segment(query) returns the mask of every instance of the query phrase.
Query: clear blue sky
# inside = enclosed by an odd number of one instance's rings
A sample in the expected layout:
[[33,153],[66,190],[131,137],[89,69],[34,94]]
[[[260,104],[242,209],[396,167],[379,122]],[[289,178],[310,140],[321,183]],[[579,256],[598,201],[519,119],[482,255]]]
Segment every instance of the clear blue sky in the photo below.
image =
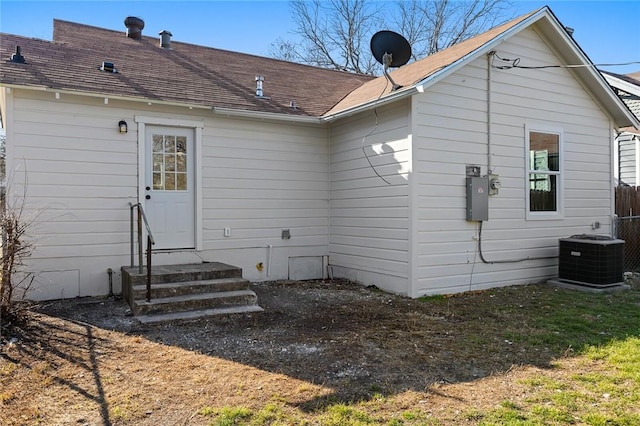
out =
[[[166,29],[172,32],[174,40],[263,56],[267,56],[271,45],[278,38],[291,39],[291,25],[288,1],[181,1],[159,0],[131,1],[60,1],[0,0],[0,32],[52,40],[52,22],[54,18],[117,30],[125,30],[123,21],[126,16],[138,16],[146,20],[143,34],[157,36],[160,31]],[[525,1],[513,0],[514,17],[548,4],[564,25],[575,29],[574,38],[594,63],[640,62],[640,32],[637,27],[640,16],[640,0],[614,1],[592,1],[576,0],[554,1]],[[640,64],[620,67],[607,67],[602,69],[623,74],[640,71]]]

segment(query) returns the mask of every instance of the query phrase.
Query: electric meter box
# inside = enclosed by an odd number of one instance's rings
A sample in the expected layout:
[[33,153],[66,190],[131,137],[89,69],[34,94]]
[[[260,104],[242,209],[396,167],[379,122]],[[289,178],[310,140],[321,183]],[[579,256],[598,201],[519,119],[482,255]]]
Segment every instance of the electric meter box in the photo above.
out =
[[488,215],[489,183],[489,178],[486,176],[468,176],[466,179],[466,197],[467,201],[466,210],[466,219],[469,221],[488,221]]

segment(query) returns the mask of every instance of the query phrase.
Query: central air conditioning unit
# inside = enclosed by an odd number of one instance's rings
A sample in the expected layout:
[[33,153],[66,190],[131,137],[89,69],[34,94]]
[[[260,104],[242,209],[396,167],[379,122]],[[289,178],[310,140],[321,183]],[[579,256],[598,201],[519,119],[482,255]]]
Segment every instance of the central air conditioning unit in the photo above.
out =
[[617,285],[624,281],[624,241],[605,236],[583,234],[559,239],[559,280],[594,287],[607,287]]

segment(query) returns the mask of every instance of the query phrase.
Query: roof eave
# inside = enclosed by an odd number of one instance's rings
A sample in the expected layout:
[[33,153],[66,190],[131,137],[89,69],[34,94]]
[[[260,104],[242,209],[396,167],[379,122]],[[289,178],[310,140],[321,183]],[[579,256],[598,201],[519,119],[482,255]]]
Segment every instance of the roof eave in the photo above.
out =
[[415,84],[404,88],[401,91],[393,92],[384,97],[380,98],[339,111],[335,113],[325,115],[320,118],[323,122],[327,122],[346,117],[365,111],[412,96],[414,94],[422,91],[422,87],[416,86]]
[[206,105],[185,103],[159,100],[148,98],[128,96],[117,95],[106,93],[79,91],[64,89],[59,89],[46,86],[34,85],[9,84],[0,82],[0,87],[4,87],[14,89],[30,90],[44,92],[57,93],[63,95],[67,95],[80,96],[94,98],[102,98],[108,100],[118,100],[131,102],[144,103],[151,105],[161,105],[182,107],[192,109],[198,109],[211,110],[213,107]]
[[268,112],[247,110],[223,107],[213,107],[214,114],[232,117],[248,118],[260,120],[283,121],[299,123],[314,124],[318,125],[322,123],[322,118],[313,116],[294,115]]
[[264,120],[279,121],[284,121],[313,124],[321,124],[323,120],[319,117],[292,115],[286,114],[246,110],[222,107],[215,107],[207,105],[185,103],[157,100],[147,98],[131,97],[101,93],[78,91],[59,89],[43,86],[27,85],[9,84],[0,82],[0,87],[15,89],[31,90],[36,91],[88,97],[95,98],[101,98],[107,100],[118,100],[132,102],[145,103],[148,105],[159,105],[172,106],[193,109],[210,110],[219,115],[232,116]]
[[612,86],[616,88],[632,95],[640,97],[640,86],[634,84],[614,76],[606,73],[602,73],[606,81]]

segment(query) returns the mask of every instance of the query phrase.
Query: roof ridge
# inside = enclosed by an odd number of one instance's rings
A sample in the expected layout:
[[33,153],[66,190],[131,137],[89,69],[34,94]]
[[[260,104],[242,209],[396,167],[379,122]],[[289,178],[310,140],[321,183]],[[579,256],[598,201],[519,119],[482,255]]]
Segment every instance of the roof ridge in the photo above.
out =
[[[342,75],[355,76],[359,78],[365,78],[372,79],[376,77],[367,74],[353,73],[329,68],[325,68],[307,64],[300,63],[272,57],[249,53],[230,50],[217,47],[198,44],[184,41],[172,40],[171,45],[180,45],[189,48],[210,50],[240,56],[250,57],[262,60],[278,62],[292,65],[298,67],[305,67],[313,69],[316,72],[326,72],[337,73]],[[119,34],[125,34],[125,32],[91,25],[58,19],[54,19],[54,42],[56,41],[56,29],[58,29],[58,38],[64,37],[60,33],[60,29],[57,23],[64,24],[76,27],[82,27],[97,31],[114,33]],[[142,40],[157,42],[159,38],[149,35],[142,35]],[[75,41],[66,39],[63,41],[57,40],[60,43],[64,43],[76,45]]]
[[[8,35],[0,39],[0,56],[9,58],[19,44],[27,61],[23,64],[9,63],[0,67],[0,83],[13,86],[38,87],[54,90],[152,102],[165,102],[197,106],[298,116],[319,117],[347,93],[374,77],[345,72],[184,42],[174,42],[170,50],[161,48],[159,37],[145,36],[138,40],[127,37],[125,32],[57,19],[54,22],[54,40],[31,40],[21,35]],[[266,77],[264,96],[257,96],[255,76],[260,74]],[[102,72],[101,63],[112,62],[117,73]]]

